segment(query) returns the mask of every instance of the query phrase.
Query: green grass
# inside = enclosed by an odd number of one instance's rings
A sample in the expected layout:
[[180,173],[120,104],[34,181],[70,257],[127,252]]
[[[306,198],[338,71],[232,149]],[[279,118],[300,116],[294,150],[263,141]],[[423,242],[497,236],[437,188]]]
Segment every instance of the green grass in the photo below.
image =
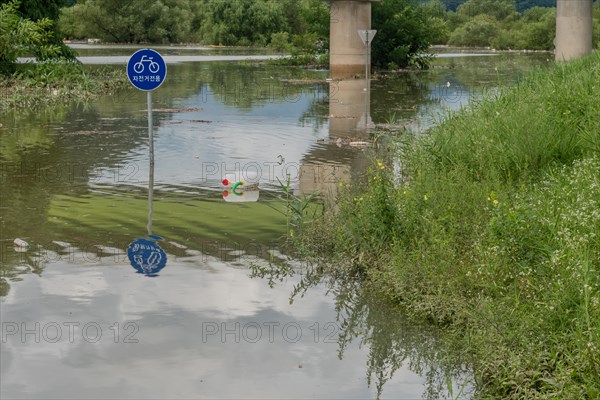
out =
[[[324,214],[323,221],[303,236],[303,246],[323,258],[334,258],[336,265],[353,268],[414,319],[425,319],[443,328],[447,339],[469,353],[478,395],[483,398],[536,399],[595,399],[600,397],[600,179],[600,52],[581,60],[532,73],[519,84],[449,117],[440,125],[423,134],[405,135],[397,145],[396,156],[382,159],[370,169],[366,183],[346,190],[340,199],[339,211]],[[401,177],[391,164],[400,160]]]

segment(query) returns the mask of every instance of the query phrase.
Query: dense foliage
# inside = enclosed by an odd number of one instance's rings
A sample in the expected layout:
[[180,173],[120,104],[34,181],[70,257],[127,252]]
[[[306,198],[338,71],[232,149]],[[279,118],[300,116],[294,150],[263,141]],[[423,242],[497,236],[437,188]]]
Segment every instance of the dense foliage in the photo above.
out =
[[549,50],[553,48],[553,40],[555,35],[556,17],[556,8],[545,8],[539,7],[531,8],[521,15],[517,12],[515,4],[512,0],[469,0],[459,7],[455,15],[449,17],[456,27],[450,35],[448,43],[452,45],[465,46],[490,46],[500,49],[540,49]]
[[42,18],[36,21],[22,17],[19,11],[19,2],[15,0],[0,5],[0,74],[6,74],[14,71],[16,61],[18,57],[26,55],[40,55],[47,58],[60,53],[60,47],[56,45],[52,44],[52,21],[46,18]]
[[[517,11],[523,12],[530,8],[535,7],[552,7],[556,6],[556,0],[514,0]],[[456,11],[459,6],[469,0],[441,0],[446,7],[450,11]]]
[[402,0],[383,0],[373,4],[372,13],[372,27],[378,31],[373,43],[372,54],[373,64],[378,67],[394,69],[400,67],[404,68],[410,66],[427,67],[427,54],[432,40],[435,36],[435,30],[430,28],[429,16],[420,8],[415,8],[415,2]]
[[[435,44],[447,44],[455,46],[476,47],[491,47],[502,50],[511,49],[552,50],[556,31],[556,8],[547,6],[555,6],[556,2],[532,1],[496,0],[468,0],[455,5],[451,8],[445,5],[449,2],[442,0],[430,0],[418,6],[429,16],[434,37],[432,39]],[[598,45],[600,36],[600,2],[596,1],[594,8],[594,44]]]
[[[111,93],[124,86],[126,80],[122,72],[103,70],[96,70],[93,76],[85,71],[80,63],[72,59],[73,52],[58,39],[53,20],[47,16],[58,16],[60,2],[27,0],[24,4],[16,0],[0,3],[0,91],[3,95],[0,99],[0,114],[12,110],[32,107],[42,104],[51,104],[73,100],[83,101],[105,93]],[[24,56],[37,57],[38,63],[18,63],[18,58]]]
[[311,33],[324,37],[328,37],[329,23],[329,10],[327,4],[320,0],[205,0],[201,1],[179,0],[81,0],[73,7],[62,10],[60,25],[63,32],[68,38],[81,38],[94,37],[110,42],[133,43],[147,42],[156,43],[173,43],[180,42],[222,45],[257,45],[264,46],[272,42],[272,36],[284,32],[288,33],[288,40],[293,40],[307,33]]
[[475,398],[520,399],[599,399],[600,393],[600,195],[600,105],[597,88],[600,77],[600,51],[583,59],[536,71],[513,88],[502,88],[492,97],[482,99],[469,108],[451,115],[428,132],[406,133],[382,150],[363,183],[354,182],[338,199],[336,208],[306,226],[300,248],[316,258],[319,269],[328,269],[336,276],[353,274],[395,302],[416,322],[425,318],[443,329],[445,339],[456,345],[458,359],[466,356],[474,372]]
[[62,43],[62,37],[58,30],[56,21],[58,20],[61,8],[73,4],[74,0],[19,0],[16,2],[13,0],[0,0],[0,6],[4,5],[8,6],[13,5],[18,15],[24,19],[42,24],[46,33],[46,42],[53,45],[55,51],[48,53],[46,49],[42,48],[37,52],[35,47],[31,47],[27,50],[33,50],[33,55],[41,59],[52,57],[60,57],[73,59],[74,53]]
[[[20,0],[17,9],[21,16],[36,21],[44,18],[48,18],[53,21],[58,18],[61,7],[69,4],[65,1],[61,0]],[[0,4],[6,4],[13,3],[13,0],[0,0]]]

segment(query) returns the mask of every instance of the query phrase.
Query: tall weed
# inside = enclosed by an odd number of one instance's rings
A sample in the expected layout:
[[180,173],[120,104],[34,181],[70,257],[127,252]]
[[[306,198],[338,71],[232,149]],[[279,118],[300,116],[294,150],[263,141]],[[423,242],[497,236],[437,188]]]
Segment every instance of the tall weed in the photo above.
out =
[[503,398],[599,398],[600,389],[600,227],[600,52],[583,59],[535,72],[516,85],[449,117],[446,121],[421,136],[406,134],[400,147],[401,159],[378,160],[369,171],[366,183],[343,191],[338,212],[325,213],[322,222],[305,231],[305,241],[315,243],[314,250],[330,250],[345,268],[350,264],[402,306],[408,316],[426,319],[445,328],[445,333],[472,355],[479,395]]

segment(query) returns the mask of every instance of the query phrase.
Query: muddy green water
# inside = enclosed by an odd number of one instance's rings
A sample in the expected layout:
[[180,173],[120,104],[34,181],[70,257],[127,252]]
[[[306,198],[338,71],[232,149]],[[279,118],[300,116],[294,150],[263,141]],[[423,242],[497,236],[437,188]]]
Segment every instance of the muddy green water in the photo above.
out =
[[[369,150],[358,143],[370,141],[365,125],[383,124],[387,128],[423,129],[438,120],[441,112],[457,109],[502,85],[516,81],[525,71],[547,65],[550,55],[447,56],[436,59],[430,71],[385,75],[372,82],[370,97],[364,94],[364,82],[326,83],[327,72],[261,65],[254,62],[200,62],[192,56],[205,55],[210,49],[160,49],[169,56],[186,56],[189,61],[169,64],[169,78],[154,95],[155,166],[149,165],[145,93],[131,90],[86,103],[59,108],[9,111],[0,116],[0,246],[0,319],[2,323],[0,358],[0,397],[33,399],[150,398],[382,398],[409,399],[447,395],[446,376],[453,381],[453,395],[470,386],[468,368],[442,372],[436,358],[437,335],[430,328],[407,324],[401,316],[351,283],[320,282],[290,304],[290,293],[302,280],[302,265],[286,255],[286,199],[280,183],[289,180],[292,193],[334,195],[341,180],[349,181],[361,175],[369,164]],[[300,272],[270,285],[268,280],[250,277],[250,265],[266,266],[288,265]],[[80,48],[81,55],[110,57],[133,53],[133,48]],[[152,255],[133,251],[131,243],[150,232],[164,239],[152,242]],[[258,184],[258,189],[236,190],[220,182],[228,173],[232,180],[244,179]],[[135,255],[160,270],[151,277],[135,269]],[[21,249],[12,244],[17,237],[30,245]],[[215,51],[219,55],[256,54],[247,52]],[[148,199],[152,193],[152,214],[149,222]],[[154,173],[153,191],[149,191],[150,172]]]

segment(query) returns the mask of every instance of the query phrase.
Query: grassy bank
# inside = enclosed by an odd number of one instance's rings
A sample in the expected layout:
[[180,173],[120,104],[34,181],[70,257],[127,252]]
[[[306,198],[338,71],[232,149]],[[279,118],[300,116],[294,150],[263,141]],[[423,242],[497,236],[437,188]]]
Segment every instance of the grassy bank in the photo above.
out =
[[120,89],[128,87],[127,79],[124,70],[120,70],[105,68],[97,68],[92,71],[76,62],[62,61],[49,61],[44,63],[18,65],[16,71],[9,76],[0,76],[0,113],[17,108],[30,108],[47,105],[53,105],[75,101],[84,101],[92,99],[100,95],[111,94]]
[[411,318],[426,319],[443,328],[448,340],[464,350],[473,365],[479,395],[484,398],[541,399],[597,399],[600,395],[600,171],[600,52],[585,59],[531,74],[515,87],[502,89],[494,99],[483,100],[469,109],[448,117],[445,122],[426,133],[404,136],[389,155],[374,164],[365,183],[343,191],[338,211],[325,214],[322,222],[306,226],[301,244],[330,268],[350,270],[402,307]]

